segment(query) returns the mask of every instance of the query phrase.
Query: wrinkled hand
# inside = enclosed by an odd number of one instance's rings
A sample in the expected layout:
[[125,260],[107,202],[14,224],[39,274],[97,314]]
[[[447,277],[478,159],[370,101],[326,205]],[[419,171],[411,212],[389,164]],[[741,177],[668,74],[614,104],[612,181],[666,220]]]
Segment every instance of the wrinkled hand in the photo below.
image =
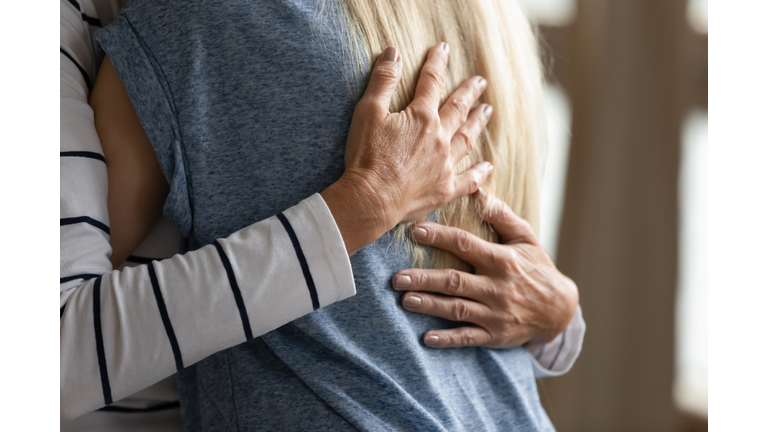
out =
[[488,122],[491,111],[490,105],[480,105],[470,113],[470,108],[486,88],[486,81],[478,76],[468,79],[449,97],[447,102],[440,109],[440,98],[445,85],[443,75],[448,61],[449,49],[448,44],[442,43],[432,48],[422,69],[413,100],[407,108],[397,113],[391,113],[389,109],[391,98],[402,76],[402,60],[394,48],[387,48],[374,66],[366,92],[356,107],[348,137],[345,156],[345,174],[370,185],[385,204],[384,209],[389,215],[391,225],[416,220],[454,199],[475,192],[491,167],[489,163],[481,163],[460,175],[454,175],[453,168],[471,150],[478,135]]
[[506,204],[492,197],[487,205],[491,206],[486,219],[501,237],[501,244],[490,243],[462,230],[427,222],[415,224],[410,234],[416,242],[449,251],[475,267],[475,274],[448,269],[409,269],[398,272],[393,278],[393,288],[409,292],[403,294],[402,303],[405,309],[450,320],[470,323],[471,325],[454,329],[428,331],[424,336],[424,344],[437,348],[468,346],[480,346],[494,348],[510,348],[527,342],[536,343],[550,342],[567,327],[575,313],[578,302],[578,290],[572,280],[559,272],[538,240],[528,222],[514,214]]
[[400,222],[415,221],[454,199],[475,192],[493,168],[488,162],[482,162],[456,176],[453,171],[455,166],[473,147],[476,139],[489,120],[492,110],[488,104],[481,104],[470,112],[470,108],[483,92],[487,84],[483,78],[476,76],[466,80],[440,108],[440,98],[445,85],[443,76],[448,60],[448,45],[441,43],[432,48],[422,69],[412,102],[401,112],[391,113],[389,109],[391,98],[402,76],[402,61],[396,49],[391,47],[384,50],[375,64],[365,93],[355,108],[347,141],[345,156],[345,171],[340,179],[321,193],[337,223],[350,255],[377,238]]

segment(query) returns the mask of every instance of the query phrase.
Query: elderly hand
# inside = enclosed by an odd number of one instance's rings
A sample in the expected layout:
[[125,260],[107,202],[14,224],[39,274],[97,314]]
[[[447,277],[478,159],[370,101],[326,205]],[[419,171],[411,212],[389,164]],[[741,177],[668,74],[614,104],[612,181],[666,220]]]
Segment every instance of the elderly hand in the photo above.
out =
[[392,96],[402,76],[402,60],[394,47],[386,48],[375,64],[365,93],[356,107],[348,136],[345,157],[345,171],[339,180],[321,193],[335,219],[350,254],[373,241],[400,222],[417,220],[454,199],[475,192],[493,167],[485,161],[458,175],[453,174],[454,167],[473,147],[476,139],[489,120],[492,109],[488,104],[481,104],[470,112],[470,108],[483,92],[487,84],[483,78],[476,76],[466,80],[440,108],[441,95],[444,88],[444,73],[448,60],[449,47],[443,43],[432,48],[422,69],[412,102],[402,112],[390,113],[389,108]]
[[406,310],[473,324],[455,329],[428,331],[424,336],[424,344],[436,348],[467,346],[480,346],[494,348],[510,348],[527,342],[536,343],[550,342],[567,327],[575,313],[578,302],[578,290],[573,281],[559,272],[537,239],[528,222],[514,214],[506,204],[496,198],[491,198],[487,220],[501,237],[501,244],[490,243],[462,230],[427,222],[414,225],[411,232],[413,239],[419,243],[447,250],[475,267],[475,274],[448,269],[409,269],[398,272],[393,278],[393,288],[407,292],[402,296],[402,305]]

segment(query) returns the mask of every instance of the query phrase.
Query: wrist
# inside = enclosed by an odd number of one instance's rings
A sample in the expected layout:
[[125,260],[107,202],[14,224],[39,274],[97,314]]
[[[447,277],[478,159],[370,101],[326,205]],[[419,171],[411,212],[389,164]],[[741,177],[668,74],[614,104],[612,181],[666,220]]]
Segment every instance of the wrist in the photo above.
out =
[[320,193],[332,214],[343,238],[349,256],[377,239],[396,225],[399,221],[392,210],[396,208],[386,194],[381,192],[381,185],[366,176],[353,172],[345,171],[341,178],[326,189]]

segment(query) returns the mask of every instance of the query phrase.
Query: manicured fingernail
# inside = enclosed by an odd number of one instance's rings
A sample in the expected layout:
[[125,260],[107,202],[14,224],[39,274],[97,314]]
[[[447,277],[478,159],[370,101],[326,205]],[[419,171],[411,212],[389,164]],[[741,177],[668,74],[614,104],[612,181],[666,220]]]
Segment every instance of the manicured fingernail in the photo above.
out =
[[407,294],[403,299],[403,305],[406,307],[412,308],[416,308],[420,307],[422,303],[422,299],[418,296],[413,294]]
[[486,105],[484,109],[483,108],[483,113],[486,117],[490,117],[490,116],[493,111],[493,107],[490,105]]
[[448,51],[449,49],[449,45],[447,43],[443,42],[440,47],[439,50],[444,51]]
[[425,239],[427,236],[427,231],[424,229],[420,227],[413,227],[411,231],[412,237],[417,240]]
[[395,286],[398,288],[403,288],[407,287],[411,285],[411,277],[407,275],[399,275],[398,277],[397,275],[395,282]]
[[426,335],[424,339],[424,343],[429,346],[437,346],[439,342],[439,340],[438,336],[432,335]]
[[480,77],[477,84],[478,86],[482,91],[483,88],[484,90],[487,85],[487,80],[483,79],[485,78]]
[[488,162],[487,161],[487,165],[482,169],[486,172],[489,172],[493,170],[494,169],[493,165]]
[[388,47],[382,52],[381,56],[381,60],[384,61],[395,62],[398,56],[398,52],[396,48],[392,47]]

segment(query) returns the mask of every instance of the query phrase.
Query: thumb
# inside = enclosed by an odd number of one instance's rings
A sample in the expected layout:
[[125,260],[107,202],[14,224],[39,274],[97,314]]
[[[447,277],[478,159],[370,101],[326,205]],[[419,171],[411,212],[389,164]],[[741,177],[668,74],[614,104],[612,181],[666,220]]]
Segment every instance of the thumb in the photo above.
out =
[[501,244],[520,243],[520,242],[534,244],[538,241],[537,240],[534,232],[528,221],[516,215],[506,203],[488,193],[480,187],[474,196],[480,206],[484,218],[501,237]]
[[388,47],[380,55],[375,64],[371,73],[368,85],[362,99],[373,103],[382,109],[389,111],[391,98],[402,76],[402,59],[397,49],[393,47]]

